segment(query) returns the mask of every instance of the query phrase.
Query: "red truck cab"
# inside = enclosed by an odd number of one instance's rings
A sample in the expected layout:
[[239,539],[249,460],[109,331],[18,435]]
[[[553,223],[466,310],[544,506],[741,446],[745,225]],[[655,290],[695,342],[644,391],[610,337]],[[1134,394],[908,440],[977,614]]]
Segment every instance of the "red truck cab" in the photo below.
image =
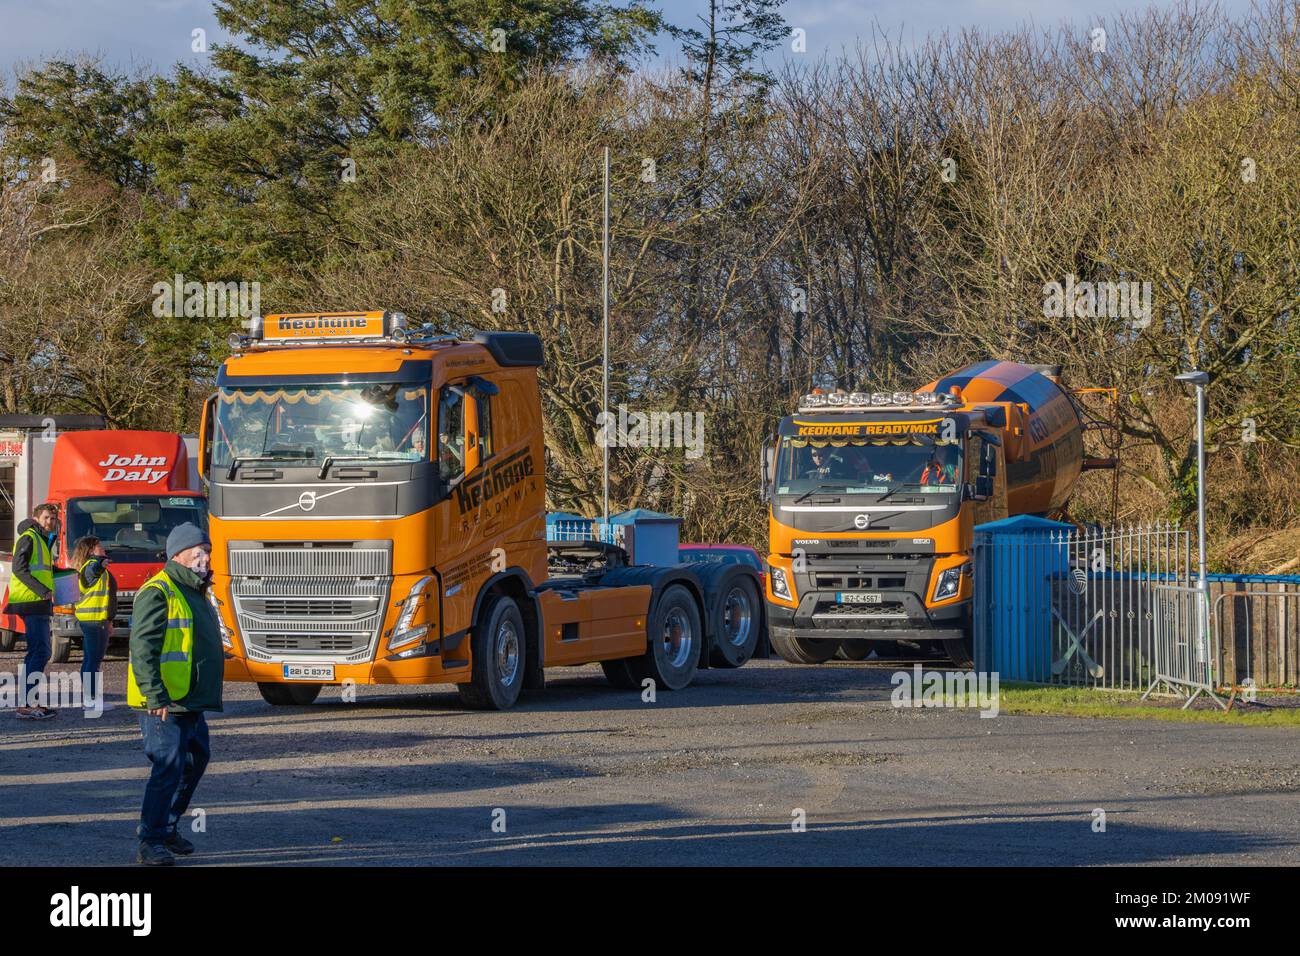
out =
[[[191,452],[182,434],[127,430],[66,432],[57,436],[50,462],[47,488],[16,520],[29,516],[31,507],[47,500],[59,509],[59,527],[54,549],[56,568],[67,568],[77,539],[87,535],[97,536],[105,547],[118,590],[118,603],[110,637],[127,637],[133,598],[136,590],[165,564],[165,541],[171,529],[187,521],[207,528],[207,502],[197,483]],[[52,623],[52,661],[66,660],[70,646],[81,638],[71,604],[56,605]],[[23,633],[21,617],[0,614],[0,631]]]

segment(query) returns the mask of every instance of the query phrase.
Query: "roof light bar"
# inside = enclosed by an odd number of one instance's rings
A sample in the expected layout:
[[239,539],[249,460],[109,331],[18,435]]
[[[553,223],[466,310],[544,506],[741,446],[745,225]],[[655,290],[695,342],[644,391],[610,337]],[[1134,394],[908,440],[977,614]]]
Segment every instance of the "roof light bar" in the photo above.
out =
[[801,397],[798,408],[801,412],[831,409],[840,410],[861,410],[879,408],[913,408],[918,407],[933,408],[961,404],[960,396],[927,391],[913,392],[876,392],[870,393],[858,391],[846,392],[842,390],[826,393],[819,390],[814,391]]

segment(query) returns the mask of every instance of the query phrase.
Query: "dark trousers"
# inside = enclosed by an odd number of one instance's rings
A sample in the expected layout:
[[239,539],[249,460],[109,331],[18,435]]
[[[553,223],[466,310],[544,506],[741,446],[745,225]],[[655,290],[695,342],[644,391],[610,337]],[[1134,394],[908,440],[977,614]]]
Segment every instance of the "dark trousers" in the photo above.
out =
[[108,641],[108,623],[104,621],[78,621],[83,638],[82,646],[83,658],[80,671],[83,676],[99,672]]
[[23,705],[32,706],[39,703],[31,698],[35,689],[35,675],[43,673],[51,654],[50,624],[52,619],[47,615],[23,615],[24,633],[27,647],[24,663],[26,682]]
[[139,716],[145,753],[151,762],[152,769],[145,791],[140,823],[137,831],[141,841],[152,844],[162,844],[170,833],[175,832],[179,821],[185,812],[209,761],[210,753],[208,730],[203,713],[169,713],[164,720],[143,711]]

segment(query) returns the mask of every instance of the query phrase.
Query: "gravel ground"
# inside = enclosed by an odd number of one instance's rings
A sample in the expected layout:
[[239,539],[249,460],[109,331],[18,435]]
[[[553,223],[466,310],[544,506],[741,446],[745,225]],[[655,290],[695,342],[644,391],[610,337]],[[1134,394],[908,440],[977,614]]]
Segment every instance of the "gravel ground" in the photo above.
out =
[[[947,865],[1300,864],[1300,741],[1294,729],[1007,715],[982,720],[975,711],[894,709],[890,702],[890,667],[843,663],[804,668],[773,661],[752,663],[739,671],[705,671],[687,691],[661,694],[656,704],[608,687],[597,667],[548,670],[548,687],[504,714],[462,710],[453,688],[358,688],[358,702],[346,705],[332,688],[311,708],[271,708],[249,684],[227,684],[226,711],[210,718],[214,756],[194,803],[205,812],[206,831],[193,836],[200,852],[185,864],[772,864]],[[117,864],[128,862],[134,849],[133,830],[147,769],[134,714],[122,704],[126,665],[119,648],[105,665],[112,707],[96,721],[67,710],[48,723],[25,722],[0,712],[0,865]],[[0,670],[16,672],[21,655],[0,653]],[[1105,810],[1105,833],[1092,829],[1096,808]],[[797,809],[807,816],[804,832],[791,827]]]

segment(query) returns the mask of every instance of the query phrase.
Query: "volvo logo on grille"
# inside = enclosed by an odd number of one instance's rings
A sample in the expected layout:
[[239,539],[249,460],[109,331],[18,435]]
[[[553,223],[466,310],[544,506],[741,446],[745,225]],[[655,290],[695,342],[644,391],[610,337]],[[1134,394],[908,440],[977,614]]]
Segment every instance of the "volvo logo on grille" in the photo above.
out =
[[869,526],[869,515],[865,514],[857,514],[854,519],[854,527],[860,530],[865,529]]
[[317,497],[315,491],[305,491],[300,494],[298,501],[298,506],[305,512],[313,510],[316,505]]

